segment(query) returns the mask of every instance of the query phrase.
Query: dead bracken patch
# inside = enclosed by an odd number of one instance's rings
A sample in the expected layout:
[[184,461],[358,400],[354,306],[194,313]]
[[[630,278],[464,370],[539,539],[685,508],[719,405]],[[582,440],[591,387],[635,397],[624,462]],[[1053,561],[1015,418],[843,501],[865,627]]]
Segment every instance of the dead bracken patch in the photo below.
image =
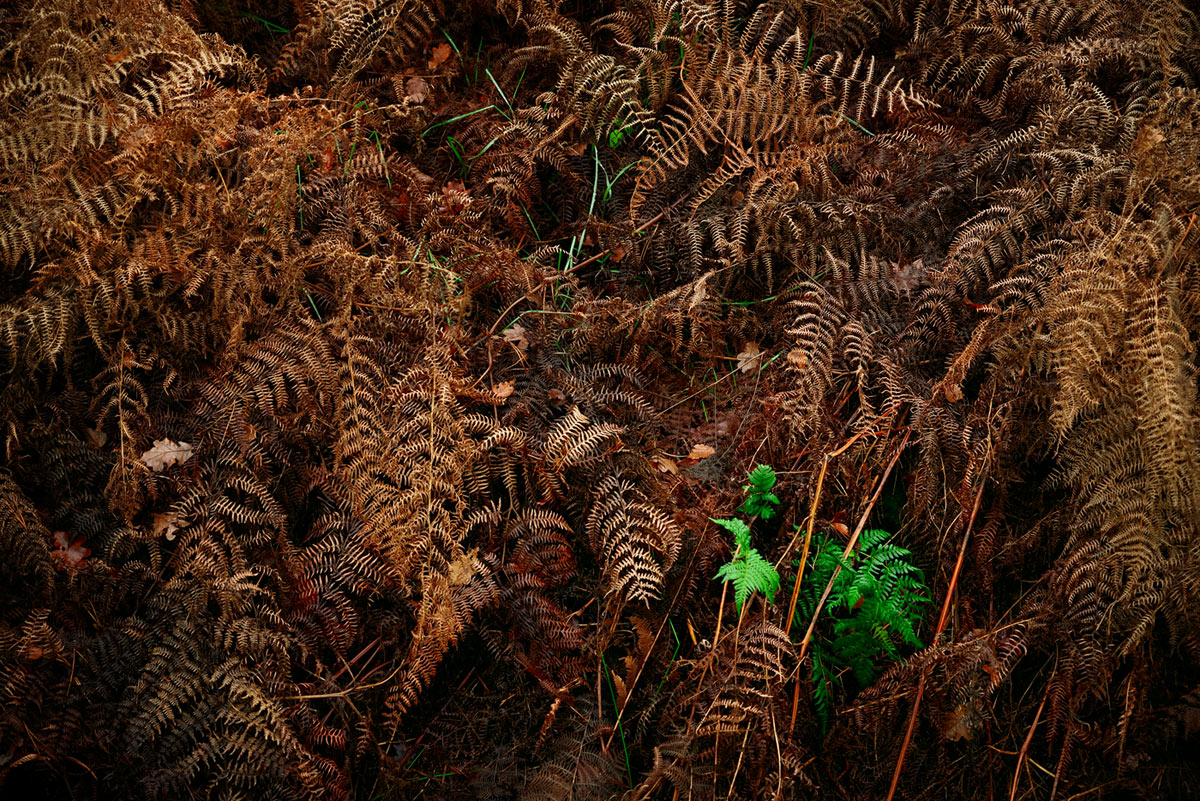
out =
[[1101,0],[607,0],[593,3],[498,0],[247,0],[243,2],[30,0],[0,9],[0,685],[0,797],[27,799],[1057,799],[1200,798],[1200,446],[1197,357],[1200,329],[1200,27],[1190,3]]

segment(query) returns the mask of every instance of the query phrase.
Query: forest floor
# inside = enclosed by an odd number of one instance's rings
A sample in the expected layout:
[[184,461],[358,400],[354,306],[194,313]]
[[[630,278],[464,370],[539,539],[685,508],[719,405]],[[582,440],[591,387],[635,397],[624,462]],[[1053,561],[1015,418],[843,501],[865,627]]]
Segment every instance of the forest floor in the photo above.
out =
[[568,0],[169,0],[39,0],[0,9],[0,796],[15,798],[411,799],[1200,799],[1200,370],[1200,21],[1183,0],[844,0]]

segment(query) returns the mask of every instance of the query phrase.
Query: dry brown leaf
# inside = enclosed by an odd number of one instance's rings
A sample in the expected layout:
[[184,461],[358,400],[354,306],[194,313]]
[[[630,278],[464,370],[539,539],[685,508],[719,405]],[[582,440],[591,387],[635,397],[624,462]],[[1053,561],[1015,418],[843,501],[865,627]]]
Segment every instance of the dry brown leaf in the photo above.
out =
[[747,373],[760,367],[763,352],[757,343],[753,342],[747,342],[741,351],[737,355],[738,362],[737,369],[743,373]]
[[449,59],[453,51],[449,44],[443,43],[433,46],[431,56],[428,62],[428,68],[431,70],[436,70]]
[[518,324],[514,324],[501,333],[505,341],[514,345],[519,351],[523,353],[528,350],[529,344],[529,340],[527,336],[527,329]]
[[515,387],[514,381],[509,380],[492,385],[492,390],[495,395],[502,400],[507,398],[513,394]]
[[702,460],[711,456],[715,453],[715,449],[707,444],[695,444],[692,448],[687,457],[690,459]]
[[689,311],[702,304],[707,298],[707,280],[713,275],[713,271],[710,271],[699,278],[694,284],[689,302]]
[[673,475],[678,475],[679,471],[678,465],[674,460],[662,455],[654,455],[651,460],[661,472]]
[[442,196],[439,201],[439,206],[441,210],[457,214],[463,210],[471,201],[471,197],[464,184],[457,180],[451,180],[442,186]]
[[458,587],[469,583],[476,573],[476,561],[478,553],[478,548],[474,548],[470,552],[462,553],[448,566],[447,578],[452,586]]
[[925,279],[926,271],[922,259],[918,259],[910,263],[902,265],[898,263],[893,263],[895,285],[901,292],[908,294],[918,288]]
[[408,78],[405,84],[406,98],[410,103],[418,104],[422,103],[427,99],[429,92],[429,83],[423,78],[417,77]]
[[615,702],[618,708],[624,708],[628,694],[627,687],[623,679],[615,672],[610,670],[610,676],[615,692],[616,698]]
[[808,363],[808,356],[802,349],[796,348],[789,351],[786,358],[788,363],[799,369],[806,367]]
[[194,454],[192,445],[185,442],[181,443],[166,439],[162,439],[153,441],[153,447],[142,454],[139,460],[154,472],[161,472],[172,465],[186,463]]
[[108,435],[102,430],[85,427],[85,434],[88,444],[94,449],[99,449],[103,447],[107,441]]
[[942,726],[942,735],[947,740],[952,741],[973,739],[983,722],[982,705],[978,699],[972,699],[961,704],[951,713],[947,716]]
[[167,541],[174,541],[177,536],[175,532],[183,525],[183,521],[175,515],[171,513],[163,514],[159,513],[152,514],[152,530],[155,537],[163,536]]
[[957,402],[963,399],[963,394],[960,386],[956,384],[952,384],[945,387],[943,391],[947,400],[952,403]]
[[69,564],[76,565],[80,563],[91,554],[90,549],[84,547],[84,537],[80,536],[72,539],[69,533],[62,531],[55,531],[54,536],[55,542],[58,547],[53,553],[54,556],[63,560]]

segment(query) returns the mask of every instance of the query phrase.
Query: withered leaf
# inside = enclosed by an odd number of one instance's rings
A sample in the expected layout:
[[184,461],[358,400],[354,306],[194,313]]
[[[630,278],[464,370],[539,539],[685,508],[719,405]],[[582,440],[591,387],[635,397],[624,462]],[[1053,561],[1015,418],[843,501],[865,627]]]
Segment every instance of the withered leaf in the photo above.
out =
[[421,104],[427,99],[429,92],[429,84],[424,78],[418,77],[410,77],[405,84],[406,98],[410,103],[417,104]]
[[78,565],[91,554],[91,550],[84,546],[84,537],[80,536],[72,539],[69,533],[62,531],[55,531],[54,536],[55,542],[58,547],[53,553],[55,557],[59,558],[72,565]]
[[514,345],[519,351],[523,353],[528,350],[529,344],[529,340],[527,336],[527,329],[518,324],[514,324],[501,333],[505,341]]
[[677,464],[674,460],[662,455],[654,455],[650,459],[661,472],[674,475],[678,475],[679,469]]
[[107,433],[101,430],[85,427],[85,435],[89,446],[95,449],[99,449],[103,447],[107,441],[108,437]]
[[193,446],[187,442],[179,443],[166,438],[153,441],[153,447],[143,453],[140,458],[141,462],[154,472],[160,472],[175,464],[183,464],[193,457]]
[[743,373],[748,373],[759,368],[761,363],[761,359],[763,352],[757,343],[748,341],[737,355],[738,362],[737,369]]
[[434,46],[431,52],[431,56],[428,62],[428,68],[431,70],[436,70],[449,59],[453,51],[449,44],[441,43]]
[[167,541],[175,541],[177,530],[183,525],[183,521],[175,515],[171,513],[156,513],[152,515],[152,530],[155,537],[163,536]]
[[687,458],[692,459],[701,460],[712,456],[715,452],[714,448],[706,444],[695,444],[689,453]]

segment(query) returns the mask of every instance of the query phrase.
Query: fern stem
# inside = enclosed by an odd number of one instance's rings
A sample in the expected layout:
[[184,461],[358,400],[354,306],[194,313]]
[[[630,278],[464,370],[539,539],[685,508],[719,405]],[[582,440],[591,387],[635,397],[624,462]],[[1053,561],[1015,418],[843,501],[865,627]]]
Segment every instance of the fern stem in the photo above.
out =
[[[865,526],[868,517],[876,503],[889,476],[905,449],[912,432],[910,428],[905,434],[899,446],[880,478],[874,492],[862,514],[856,527],[846,546],[842,555],[843,561],[851,554]],[[816,606],[814,613],[801,644],[801,651],[798,661],[802,662],[807,652],[820,612],[828,599],[841,568],[840,564],[834,570]]]
[[[970,533],[980,507],[984,485],[981,481],[966,528],[958,556],[931,645],[937,644],[945,626],[951,601],[954,595],[964,558]],[[892,801],[901,775],[904,762],[911,741],[927,678],[928,670],[922,669],[912,710],[902,745],[894,771],[886,801]],[[1037,711],[1040,716],[1041,709]]]

